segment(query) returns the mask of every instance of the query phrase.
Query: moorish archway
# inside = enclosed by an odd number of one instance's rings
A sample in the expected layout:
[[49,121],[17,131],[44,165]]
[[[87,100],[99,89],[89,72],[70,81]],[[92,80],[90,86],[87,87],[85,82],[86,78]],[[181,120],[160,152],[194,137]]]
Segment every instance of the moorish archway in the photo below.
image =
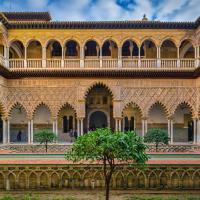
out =
[[84,132],[98,128],[105,127],[109,127],[113,129],[114,129],[113,109],[112,100],[112,94],[110,90],[105,86],[102,84],[95,84],[88,92],[86,98],[86,118],[84,122]]
[[104,128],[108,126],[108,122],[107,119],[108,121],[106,114],[104,112],[100,111],[94,111],[89,117],[89,126],[91,130],[95,130],[97,128]]

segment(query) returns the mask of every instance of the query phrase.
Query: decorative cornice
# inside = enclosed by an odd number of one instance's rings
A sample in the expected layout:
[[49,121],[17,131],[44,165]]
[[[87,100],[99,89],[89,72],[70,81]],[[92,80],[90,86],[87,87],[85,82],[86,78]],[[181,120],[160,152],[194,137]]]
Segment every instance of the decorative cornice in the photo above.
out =
[[117,69],[119,70],[97,70],[91,69],[93,70],[84,69],[76,70],[78,69],[72,70],[66,69],[44,69],[38,70],[40,69],[14,70],[12,71],[4,67],[0,67],[0,75],[6,78],[10,79],[14,79],[28,77],[87,77],[94,78],[99,77],[106,78],[104,77],[121,78],[174,78],[183,78],[192,79],[196,78],[200,76],[200,69],[192,70],[144,70],[146,69],[138,70],[123,70]]
[[170,22],[150,21],[62,21],[64,22],[60,21],[59,22],[55,21],[51,21],[47,22],[10,22],[9,25],[9,29],[196,29],[198,26],[196,22]]
[[200,24],[200,16],[196,21],[192,22],[171,22],[151,21],[141,21],[143,20],[133,21],[128,20],[126,21],[51,21],[51,15],[47,12],[0,12],[0,21],[9,29],[196,29]]

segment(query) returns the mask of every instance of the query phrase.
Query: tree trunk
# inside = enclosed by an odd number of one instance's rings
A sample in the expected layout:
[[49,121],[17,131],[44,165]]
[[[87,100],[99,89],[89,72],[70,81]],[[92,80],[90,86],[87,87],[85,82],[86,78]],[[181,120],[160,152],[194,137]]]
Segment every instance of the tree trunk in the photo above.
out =
[[108,180],[106,181],[107,183],[106,184],[106,196],[105,200],[109,200],[110,190],[110,182],[111,181],[107,182]]
[[47,145],[47,141],[45,144],[46,152],[47,154],[47,147],[48,149]]
[[156,152],[158,152],[158,143],[156,143]]
[[108,172],[107,171],[106,163],[106,159],[103,160],[104,166],[104,170],[105,186],[105,200],[109,200],[110,194],[110,183],[114,169],[114,164],[113,166],[112,162],[109,162],[109,166],[110,168]]

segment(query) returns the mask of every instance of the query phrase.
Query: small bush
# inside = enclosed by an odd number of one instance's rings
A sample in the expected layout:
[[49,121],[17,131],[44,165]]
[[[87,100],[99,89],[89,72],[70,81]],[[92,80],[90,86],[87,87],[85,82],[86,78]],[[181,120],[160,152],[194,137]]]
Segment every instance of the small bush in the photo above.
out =
[[5,197],[1,197],[0,200],[15,200],[13,197],[9,196],[3,196]]
[[24,200],[39,200],[41,199],[37,196],[33,196],[30,192],[29,194],[27,194],[21,199]]

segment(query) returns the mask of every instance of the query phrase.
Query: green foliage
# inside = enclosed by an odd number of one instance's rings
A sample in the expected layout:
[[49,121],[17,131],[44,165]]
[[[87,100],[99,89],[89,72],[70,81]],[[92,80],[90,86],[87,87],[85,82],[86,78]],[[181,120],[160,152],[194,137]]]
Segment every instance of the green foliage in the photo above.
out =
[[145,153],[146,148],[147,149],[146,145],[143,143],[143,139],[135,134],[134,132],[129,132],[125,133],[121,132],[114,132],[110,129],[105,128],[101,128],[84,135],[78,138],[73,145],[70,151],[66,152],[65,158],[68,160],[78,161],[83,160],[102,160],[106,157],[107,158],[116,160],[121,161],[134,161],[134,162],[143,164],[149,159]]
[[47,153],[47,147],[48,143],[50,143],[54,142],[57,138],[56,134],[51,130],[49,129],[44,129],[39,131],[35,133],[34,134],[34,139],[41,144],[45,144],[46,150]]
[[169,143],[167,142],[171,139],[168,136],[167,132],[165,130],[157,128],[152,128],[151,130],[150,128],[144,137],[144,142],[151,143],[155,143],[156,147],[156,151],[158,150],[158,146],[160,143],[167,144]]
[[15,200],[13,197],[9,196],[3,196],[5,197],[1,197],[0,200]]
[[40,200],[39,196],[32,195],[30,192],[29,194],[23,195],[25,196],[21,199],[24,200]]
[[75,142],[70,150],[66,152],[65,156],[67,160],[78,161],[83,160],[89,160],[96,161],[94,160],[102,161],[103,165],[103,169],[105,182],[106,195],[104,199],[109,200],[110,182],[117,163],[115,162],[130,163],[144,165],[148,158],[147,154],[144,152],[147,148],[145,144],[143,143],[143,139],[135,134],[134,132],[125,132],[127,133],[119,132],[114,132],[110,129],[106,128],[101,128],[84,135],[78,138]]

